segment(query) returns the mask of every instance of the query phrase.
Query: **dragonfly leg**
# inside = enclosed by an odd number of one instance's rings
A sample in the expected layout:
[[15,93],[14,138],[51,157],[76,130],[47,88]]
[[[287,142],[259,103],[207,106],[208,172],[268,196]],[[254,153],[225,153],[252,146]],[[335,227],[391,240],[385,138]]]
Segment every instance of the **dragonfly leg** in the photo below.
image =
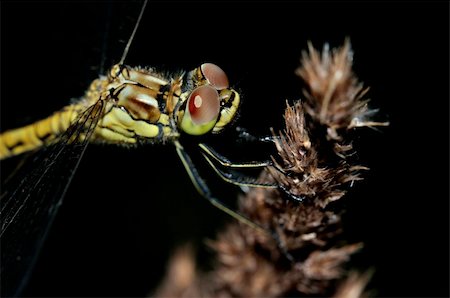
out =
[[303,202],[304,198],[293,194],[283,185],[274,183],[262,183],[253,178],[239,174],[227,172],[218,168],[213,162],[213,159],[218,162],[224,167],[229,168],[262,168],[268,166],[272,166],[284,175],[288,175],[284,171],[280,169],[270,161],[260,162],[234,163],[205,144],[201,143],[198,145],[202,150],[202,154],[216,174],[225,181],[232,184],[240,186],[271,188],[277,188],[284,193],[286,198],[294,202],[299,203]]
[[284,185],[278,185],[278,189],[281,190],[287,199],[295,203],[301,203],[306,199],[304,198],[306,197],[302,196],[295,195],[288,190]]
[[[261,161],[263,162],[253,161],[249,162],[239,163],[232,162],[224,156],[220,154],[210,147],[204,143],[200,143],[199,146],[202,150],[205,153],[220,163],[223,167],[238,168],[254,168],[270,166],[274,168],[279,172],[284,175],[289,175],[273,162],[269,160],[270,161]],[[247,142],[274,142],[280,137],[274,136],[257,137],[248,133],[246,129],[237,126],[236,130],[238,133],[238,139],[243,140]]]
[[271,234],[269,231],[260,225],[252,221],[245,216],[233,210],[220,201],[214,197],[212,195],[209,188],[204,181],[200,176],[192,161],[187,153],[179,142],[175,141],[176,150],[193,184],[199,193],[205,198],[213,205],[236,219],[260,231]]
[[229,159],[222,155],[217,152],[209,146],[203,143],[200,143],[199,146],[203,152],[204,153],[211,157],[222,165],[222,166],[232,168],[262,168],[268,166],[273,165],[273,161],[254,161],[242,163],[238,163],[230,161]]
[[254,178],[235,173],[227,172],[217,167],[210,158],[206,154],[202,153],[207,162],[220,178],[229,183],[240,186],[256,187],[269,188],[278,188],[278,184],[259,182]]
[[248,132],[247,129],[238,126],[235,129],[237,133],[237,136],[238,140],[251,143],[254,142],[261,142],[268,143],[273,142],[280,137],[270,135],[261,137],[259,136],[255,136]]
[[294,259],[291,254],[289,254],[285,245],[276,232],[268,229],[253,221],[244,215],[243,215],[238,212],[233,210],[216,198],[212,196],[209,188],[199,174],[192,161],[187,153],[179,142],[175,141],[176,150],[192,182],[199,193],[205,198],[214,206],[241,222],[249,226],[254,229],[264,233],[274,239],[285,257],[291,262],[294,262]]
[[[209,146],[203,143],[200,143],[199,146],[202,151],[202,153],[211,165],[212,164],[211,160],[207,156],[212,157],[215,161],[219,162],[221,166],[229,168],[241,168],[239,169],[246,168],[251,169],[260,168],[264,168],[268,166],[271,166],[284,175],[287,175],[285,171],[284,171],[271,161],[257,161],[243,162],[239,163],[230,161],[229,159],[219,153]],[[215,166],[213,164],[212,167],[216,170]],[[246,185],[249,186],[251,185]]]

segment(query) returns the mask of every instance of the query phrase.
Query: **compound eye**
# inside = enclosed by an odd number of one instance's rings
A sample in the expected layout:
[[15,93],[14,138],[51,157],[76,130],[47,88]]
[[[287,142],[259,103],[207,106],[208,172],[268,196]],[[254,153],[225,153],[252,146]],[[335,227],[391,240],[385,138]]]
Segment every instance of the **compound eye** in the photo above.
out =
[[195,89],[190,96],[187,103],[190,115],[193,123],[199,125],[205,124],[214,120],[218,117],[220,110],[220,100],[218,92],[213,88],[209,86],[202,86]]
[[228,79],[225,73],[221,68],[214,64],[210,63],[205,63],[201,65],[201,70],[204,76],[211,85],[218,90],[224,89],[229,87],[229,84]]

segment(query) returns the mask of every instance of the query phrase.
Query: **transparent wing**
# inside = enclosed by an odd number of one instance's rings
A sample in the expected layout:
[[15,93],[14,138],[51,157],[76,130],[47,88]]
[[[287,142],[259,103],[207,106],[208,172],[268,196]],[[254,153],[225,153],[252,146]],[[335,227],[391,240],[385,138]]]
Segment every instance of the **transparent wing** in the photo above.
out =
[[33,159],[22,167],[2,188],[2,195],[0,201],[1,228],[0,232],[1,252],[1,296],[6,297],[18,295],[26,283],[46,236],[73,176],[95,128],[103,112],[104,106],[103,101],[99,100],[80,115],[77,119],[57,141],[39,151]]

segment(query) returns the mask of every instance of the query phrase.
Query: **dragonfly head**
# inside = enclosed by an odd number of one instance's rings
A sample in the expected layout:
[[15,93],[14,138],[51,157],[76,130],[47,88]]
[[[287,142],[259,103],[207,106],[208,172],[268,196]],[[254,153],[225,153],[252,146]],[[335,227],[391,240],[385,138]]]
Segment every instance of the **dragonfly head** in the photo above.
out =
[[184,132],[191,135],[203,135],[210,132],[214,133],[218,133],[223,129],[235,118],[240,102],[240,97],[239,93],[229,87],[228,79],[224,71],[216,65],[211,63],[205,63],[188,73],[186,83],[186,90],[181,97],[181,104],[177,114],[177,122],[180,129]]

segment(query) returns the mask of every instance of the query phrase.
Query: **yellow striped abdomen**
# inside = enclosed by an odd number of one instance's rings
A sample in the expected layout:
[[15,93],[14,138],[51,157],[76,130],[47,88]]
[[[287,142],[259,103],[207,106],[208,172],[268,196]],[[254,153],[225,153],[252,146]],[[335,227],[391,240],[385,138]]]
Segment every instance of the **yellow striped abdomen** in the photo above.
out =
[[20,128],[10,130],[0,134],[0,159],[4,159],[28,151],[36,149],[46,144],[59,135],[65,132],[72,122],[75,120],[83,106],[80,103],[67,106],[60,111],[44,119]]

